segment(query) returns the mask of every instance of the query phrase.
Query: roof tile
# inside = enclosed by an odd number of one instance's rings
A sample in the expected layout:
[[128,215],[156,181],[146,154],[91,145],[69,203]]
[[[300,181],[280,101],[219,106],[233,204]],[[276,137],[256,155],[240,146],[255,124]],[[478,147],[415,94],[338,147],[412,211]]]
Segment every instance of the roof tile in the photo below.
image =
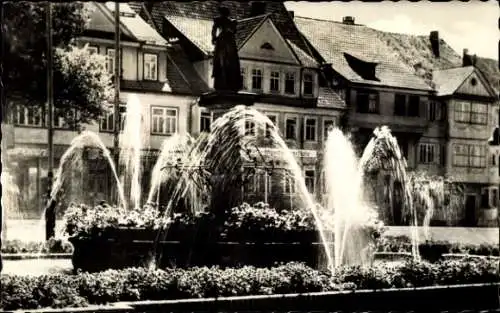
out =
[[433,82],[435,83],[435,87],[438,96],[445,96],[452,95],[461,85],[474,71],[474,66],[468,66],[466,67],[460,67],[442,70],[438,70],[433,72]]
[[[422,79],[416,76],[413,71],[405,64],[397,59],[396,53],[389,48],[386,44],[377,37],[376,31],[365,26],[361,25],[347,25],[342,23],[331,21],[299,17],[295,17],[295,21],[299,29],[318,51],[327,62],[331,63],[334,70],[344,77],[352,82],[374,85],[386,86],[430,91],[431,89],[427,83]],[[377,63],[376,70],[376,76],[378,80],[370,80],[364,79],[350,67],[343,53],[347,53],[366,62]]]
[[340,96],[332,89],[328,87],[319,87],[319,92],[317,106],[322,107],[344,109],[346,108],[346,104],[344,100],[342,100]]

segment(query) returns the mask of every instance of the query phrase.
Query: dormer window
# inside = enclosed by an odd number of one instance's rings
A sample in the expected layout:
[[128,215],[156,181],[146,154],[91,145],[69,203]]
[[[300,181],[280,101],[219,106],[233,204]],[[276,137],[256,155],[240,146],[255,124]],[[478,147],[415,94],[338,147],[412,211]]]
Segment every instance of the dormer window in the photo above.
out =
[[266,42],[259,48],[266,50],[272,50],[270,51],[274,50],[274,48],[270,43]]
[[158,78],[158,57],[156,54],[144,53],[144,72],[143,74],[144,80],[157,80]]
[[347,53],[344,53],[344,57],[351,69],[363,79],[367,80],[380,81],[376,76],[376,69],[377,63],[370,62],[364,61],[351,55]]
[[295,94],[295,73],[291,72],[287,72],[285,76],[285,93],[287,94],[291,94],[291,95]]
[[309,73],[305,73],[303,78],[304,80],[304,92],[303,90],[304,95],[311,96],[313,95],[314,86],[313,81],[313,75]]

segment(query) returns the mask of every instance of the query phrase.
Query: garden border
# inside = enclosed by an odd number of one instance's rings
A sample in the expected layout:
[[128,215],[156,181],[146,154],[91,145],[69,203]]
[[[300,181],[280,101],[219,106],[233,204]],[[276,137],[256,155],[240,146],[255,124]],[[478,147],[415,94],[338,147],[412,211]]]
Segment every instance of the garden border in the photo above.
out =
[[500,282],[499,283],[485,284],[456,285],[390,289],[345,291],[293,294],[260,295],[216,298],[165,300],[126,302],[118,302],[102,306],[92,306],[76,308],[64,308],[58,309],[48,308],[33,310],[0,311],[0,313],[21,313],[25,312],[40,313],[110,313],[183,312],[193,312],[197,311],[213,312],[264,311],[274,310],[279,311],[308,311],[359,310],[423,310],[427,309],[440,310],[465,310],[469,309],[480,310],[498,309],[500,305]]

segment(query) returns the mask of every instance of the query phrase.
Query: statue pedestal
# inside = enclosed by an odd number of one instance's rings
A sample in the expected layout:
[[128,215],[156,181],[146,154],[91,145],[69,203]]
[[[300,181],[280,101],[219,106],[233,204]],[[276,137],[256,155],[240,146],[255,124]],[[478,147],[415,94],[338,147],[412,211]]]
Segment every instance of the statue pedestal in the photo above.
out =
[[260,98],[259,94],[241,91],[236,92],[230,91],[212,91],[201,95],[199,102],[199,105],[211,109],[226,110],[238,105],[252,106]]

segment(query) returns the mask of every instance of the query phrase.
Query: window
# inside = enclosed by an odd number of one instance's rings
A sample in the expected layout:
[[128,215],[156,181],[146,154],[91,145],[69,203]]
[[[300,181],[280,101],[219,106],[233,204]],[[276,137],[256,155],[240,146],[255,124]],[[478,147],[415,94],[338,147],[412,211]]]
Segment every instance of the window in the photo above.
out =
[[98,46],[88,45],[87,47],[87,51],[88,50],[90,54],[99,54],[99,48]]
[[241,67],[240,72],[241,70],[241,76],[242,86],[243,90],[247,90],[248,89],[247,78],[247,71],[245,67]]
[[157,80],[158,78],[158,56],[155,54],[144,53],[144,66],[143,70],[144,70],[143,74],[144,80]]
[[[105,113],[103,117],[101,118],[100,127],[100,131],[103,132],[113,132],[114,130],[114,114],[113,110],[110,112]],[[124,127],[125,118],[126,112],[126,106],[124,105],[120,105],[119,110],[119,119],[120,131],[123,131]]]
[[371,93],[360,91],[357,94],[357,109],[358,113],[365,113],[378,114],[379,110],[378,105],[378,94],[376,93]]
[[495,154],[491,154],[490,162],[490,166],[496,166],[496,156]]
[[280,90],[280,72],[276,71],[272,71],[270,77],[270,91],[274,93],[278,93]]
[[200,132],[207,132],[207,133],[211,131],[211,128],[212,116],[211,112],[201,112],[200,119]]
[[177,132],[177,110],[172,108],[160,107],[152,107],[152,113],[151,117],[152,119],[151,128],[152,126],[151,132],[154,134],[171,135]]
[[295,193],[295,181],[293,177],[288,175],[287,174],[284,178],[283,183],[283,189],[285,194],[291,194]]
[[16,113],[14,117],[14,124],[22,126],[30,126],[43,127],[43,122],[42,115],[43,111],[41,107],[37,106],[18,106],[16,109]]
[[482,168],[486,167],[486,147],[481,145],[473,145],[459,144],[455,144],[453,152],[453,165],[459,167],[471,167]]
[[397,116],[405,116],[406,114],[406,96],[402,94],[395,94],[394,107],[394,115]]
[[[266,115],[273,124],[273,125],[277,126],[277,122],[278,116],[274,114],[268,114]],[[272,128],[270,126],[266,125],[266,130],[265,137],[267,138],[271,138],[271,130]]]
[[323,125],[324,127],[323,140],[327,141],[326,140],[328,136],[328,132],[332,130],[336,125],[334,120],[324,120]]
[[308,190],[311,194],[314,194],[315,192],[315,170],[313,169],[306,169],[304,173],[305,183],[306,186]]
[[408,116],[413,117],[419,117],[420,115],[420,97],[418,96],[412,95],[409,97],[408,112]]
[[305,118],[305,126],[304,124],[305,129],[304,134],[305,132],[305,140],[308,141],[316,141],[316,126],[317,122],[316,118]]
[[479,168],[486,167],[486,147],[478,145],[470,145],[469,148],[469,163],[471,167]]
[[250,119],[252,118],[251,117],[247,117],[245,121],[245,136],[256,136],[257,132],[256,126],[254,121]]
[[107,52],[107,56],[106,69],[110,74],[114,74],[115,70],[115,49],[109,49],[108,47]]
[[465,123],[486,125],[488,122],[488,108],[486,104],[480,103],[468,102],[462,101],[458,102],[458,100],[455,104],[455,121]]
[[430,100],[428,103],[428,120],[431,121],[437,121],[442,120],[442,118],[441,103],[439,102],[434,100]]
[[314,88],[313,81],[313,75],[308,73],[303,75],[305,76],[303,77],[304,81],[303,80],[304,86],[304,95],[313,95],[313,86]]
[[419,163],[422,164],[428,164],[435,163],[436,159],[437,150],[437,146],[434,144],[423,143],[419,144]]
[[297,117],[287,117],[286,120],[285,127],[286,125],[285,138],[288,139],[296,139],[297,137]]
[[262,70],[258,69],[252,69],[252,89],[255,90],[261,91],[262,89]]
[[288,94],[295,94],[295,73],[291,72],[285,74],[285,93]]

